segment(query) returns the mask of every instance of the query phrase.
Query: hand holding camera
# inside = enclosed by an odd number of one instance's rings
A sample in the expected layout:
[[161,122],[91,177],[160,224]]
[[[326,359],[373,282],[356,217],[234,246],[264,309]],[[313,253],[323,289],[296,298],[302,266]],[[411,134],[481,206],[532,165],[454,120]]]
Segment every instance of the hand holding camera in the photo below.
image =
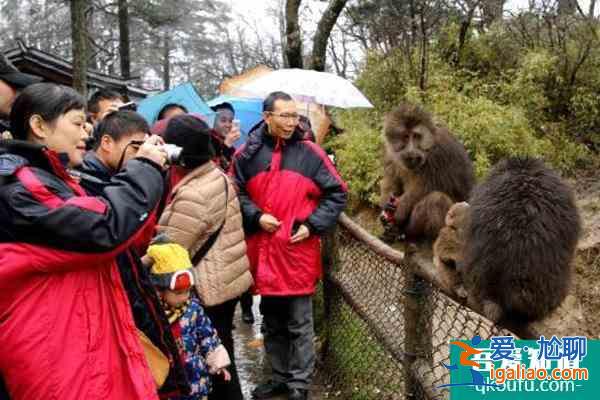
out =
[[179,146],[172,144],[164,144],[161,146],[162,150],[166,153],[166,163],[170,165],[175,165],[180,163],[181,157],[182,152],[183,148]]
[[224,142],[224,143],[227,147],[231,147],[240,137],[241,136],[240,125],[240,120],[236,119],[235,118],[232,122],[232,127],[225,137]]
[[150,160],[154,162],[162,167],[167,163],[168,155],[164,148],[165,144],[162,138],[156,135],[152,135],[146,139],[139,149],[136,156],[140,158],[145,158]]

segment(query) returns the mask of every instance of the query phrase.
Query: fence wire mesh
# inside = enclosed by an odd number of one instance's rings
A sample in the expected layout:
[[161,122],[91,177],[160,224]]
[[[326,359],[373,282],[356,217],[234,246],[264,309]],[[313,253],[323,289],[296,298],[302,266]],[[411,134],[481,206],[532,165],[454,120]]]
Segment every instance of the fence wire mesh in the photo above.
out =
[[341,224],[335,234],[334,258],[324,280],[325,317],[321,334],[324,338],[322,373],[328,397],[352,400],[441,399],[449,399],[447,389],[435,389],[440,385],[450,383],[449,373],[441,363],[449,364],[449,341],[456,339],[466,339],[478,335],[483,339],[511,333],[496,326],[480,315],[455,301],[429,283],[415,277],[407,263],[395,262],[375,251],[371,245]]

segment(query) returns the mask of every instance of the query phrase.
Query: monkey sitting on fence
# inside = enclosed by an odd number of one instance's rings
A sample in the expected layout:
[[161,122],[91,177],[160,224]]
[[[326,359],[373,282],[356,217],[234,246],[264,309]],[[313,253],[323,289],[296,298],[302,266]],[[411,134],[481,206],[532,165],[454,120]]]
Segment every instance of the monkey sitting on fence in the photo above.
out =
[[383,177],[381,187],[382,222],[386,228],[385,241],[390,241],[403,234],[408,241],[423,238],[434,240],[444,225],[444,219],[448,210],[453,203],[466,200],[474,183],[474,174],[472,164],[464,147],[447,129],[435,126],[430,115],[420,107],[406,104],[398,107],[387,115],[384,126],[385,149]]
[[[450,260],[455,262],[468,296],[469,304],[482,310],[487,317],[511,329],[526,327],[529,322],[542,319],[559,306],[566,296],[572,279],[572,261],[581,229],[580,220],[571,189],[555,172],[546,167],[542,161],[529,158],[511,158],[501,162],[494,167],[485,182],[475,188],[469,202],[470,206],[455,210],[454,226],[463,224],[461,230],[445,227],[434,245],[434,258],[437,266],[448,265]],[[457,219],[456,214],[466,214]]]

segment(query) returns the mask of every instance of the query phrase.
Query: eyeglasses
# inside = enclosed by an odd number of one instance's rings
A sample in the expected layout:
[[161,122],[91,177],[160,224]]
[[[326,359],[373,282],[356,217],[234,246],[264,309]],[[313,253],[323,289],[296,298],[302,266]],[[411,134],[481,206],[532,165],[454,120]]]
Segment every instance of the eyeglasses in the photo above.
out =
[[296,114],[286,114],[288,113],[283,114],[279,114],[272,112],[268,112],[272,115],[286,120],[290,120],[297,121],[300,119],[300,115]]

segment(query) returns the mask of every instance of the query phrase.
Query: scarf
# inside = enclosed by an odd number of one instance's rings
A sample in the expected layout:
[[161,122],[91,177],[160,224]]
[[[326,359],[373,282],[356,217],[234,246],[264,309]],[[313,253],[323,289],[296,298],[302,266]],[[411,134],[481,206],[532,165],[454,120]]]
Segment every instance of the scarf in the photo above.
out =
[[190,298],[179,306],[173,307],[168,304],[162,299],[163,308],[170,324],[172,324],[180,318],[185,312],[190,303]]

